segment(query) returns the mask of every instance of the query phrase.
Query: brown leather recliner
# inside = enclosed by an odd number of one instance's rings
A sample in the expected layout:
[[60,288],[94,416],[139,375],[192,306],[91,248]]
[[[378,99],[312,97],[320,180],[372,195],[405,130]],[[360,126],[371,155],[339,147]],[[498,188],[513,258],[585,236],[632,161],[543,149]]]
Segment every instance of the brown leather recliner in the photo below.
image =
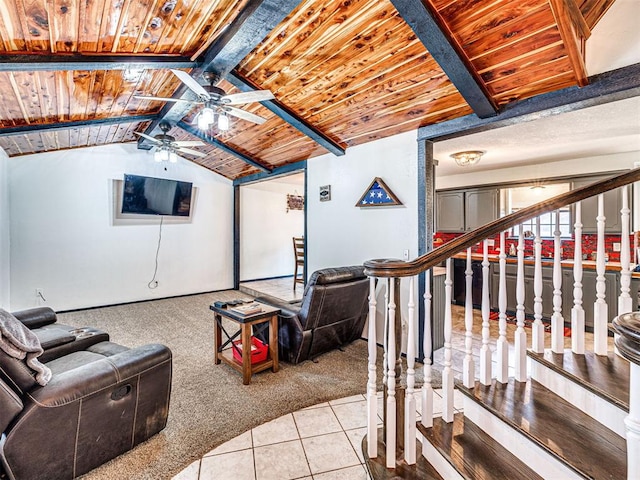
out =
[[17,360],[0,350],[0,433],[0,460],[9,479],[72,479],[127,451],[162,430],[166,424],[169,406],[172,369],[171,351],[166,346],[153,344],[131,349],[109,342],[101,342],[82,350],[67,354],[46,363],[54,375],[46,386],[38,385],[33,373],[22,360]]
[[[319,355],[361,338],[368,311],[369,280],[362,266],[350,266],[322,269],[313,273],[308,282],[301,302],[297,305],[288,303],[273,297],[263,296],[255,299],[260,302],[275,306],[281,309],[278,321],[279,330],[278,335],[280,359],[293,363],[298,363],[308,359],[313,359]],[[268,338],[268,332],[262,332],[261,337]]]
[[49,307],[37,307],[11,313],[13,316],[35,333],[39,340],[44,352],[38,359],[42,362],[46,362],[74,352],[84,350],[93,345],[110,339],[108,333],[91,327],[74,327],[57,323],[57,316],[54,310]]

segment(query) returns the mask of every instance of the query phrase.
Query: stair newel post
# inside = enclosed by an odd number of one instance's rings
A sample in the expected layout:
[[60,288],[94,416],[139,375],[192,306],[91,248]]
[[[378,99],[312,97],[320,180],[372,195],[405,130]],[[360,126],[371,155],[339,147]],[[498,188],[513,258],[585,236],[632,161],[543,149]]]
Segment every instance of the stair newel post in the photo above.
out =
[[560,212],[556,210],[555,215],[554,248],[553,281],[553,312],[551,320],[551,350],[555,353],[564,353],[564,320],[562,316],[562,276],[561,257],[562,253],[561,240],[561,233],[559,224],[560,220]]
[[469,388],[473,387],[475,375],[474,368],[474,361],[472,355],[473,304],[472,291],[473,274],[471,256],[471,248],[468,248],[467,251],[465,277],[466,281],[465,302],[465,355],[463,365],[463,383],[465,387]]
[[618,315],[633,311],[633,303],[630,294],[631,275],[630,258],[629,224],[630,212],[628,198],[628,187],[624,186],[621,191],[622,195],[621,224],[621,251],[620,256],[621,270],[620,279],[621,289],[618,301]]
[[480,353],[480,370],[479,377],[482,384],[487,385],[491,385],[491,351],[489,346],[490,336],[490,326],[489,321],[490,309],[489,286],[489,270],[490,264],[488,260],[488,238],[483,241],[483,250],[482,273],[483,277],[481,313],[482,317],[482,345]]
[[443,398],[443,420],[447,422],[452,422],[454,414],[453,399],[454,381],[452,367],[452,347],[451,343],[452,329],[452,312],[451,308],[452,290],[451,269],[452,271],[452,258],[447,258],[446,263],[445,288],[444,338],[444,365],[442,374]]
[[537,353],[544,353],[544,326],[542,322],[542,314],[543,310],[542,301],[543,284],[542,279],[542,239],[540,233],[540,217],[536,217],[536,227],[534,245],[534,321],[532,329],[532,350]]
[[507,324],[506,317],[507,300],[506,281],[506,256],[505,233],[501,231],[500,235],[499,274],[499,290],[498,295],[499,317],[499,337],[497,343],[497,373],[496,378],[501,383],[508,383],[508,349],[507,332],[506,328]]
[[608,319],[608,306],[605,299],[606,292],[605,275],[606,262],[605,259],[604,236],[606,218],[604,214],[604,195],[600,194],[598,198],[597,233],[596,264],[596,300],[594,304],[594,352],[598,355],[607,355],[607,341],[608,331],[607,327]]
[[407,349],[406,353],[407,363],[407,376],[406,381],[407,385],[405,394],[404,415],[405,422],[404,427],[404,459],[408,465],[412,465],[416,463],[416,412],[415,385],[415,372],[416,340],[416,324],[414,294],[415,277],[409,277],[409,292],[407,322]]
[[395,279],[390,279],[389,284],[388,307],[388,318],[387,343],[387,380],[385,421],[386,433],[386,464],[387,468],[395,468],[396,462],[396,436],[397,432],[396,411],[396,328]]
[[423,341],[424,360],[423,366],[424,378],[422,390],[422,413],[421,422],[424,427],[433,427],[433,401],[432,374],[432,357],[431,303],[432,299],[431,288],[431,280],[430,269],[423,273],[425,277],[424,308],[425,314],[424,322]]
[[376,281],[375,277],[370,277],[369,281],[370,285],[369,302],[368,327],[368,373],[367,396],[367,436],[368,440],[367,445],[367,453],[370,459],[377,457],[377,449],[378,443],[377,438],[377,423],[378,419],[377,412],[378,401],[377,392],[377,383],[376,360],[377,349],[376,332],[376,309],[377,305],[376,298]]
[[582,303],[583,296],[582,283],[583,272],[582,257],[582,234],[581,211],[581,202],[576,202],[574,211],[575,213],[574,236],[574,259],[573,276],[574,280],[573,289],[573,299],[574,304],[571,311],[571,330],[572,352],[581,355],[585,353],[585,315]]
[[524,262],[524,241],[523,226],[519,224],[519,230],[517,250],[517,266],[516,289],[516,322],[517,326],[515,334],[515,379],[521,382],[525,382],[527,378],[526,361],[527,336],[524,329],[525,311],[524,303],[525,299]]

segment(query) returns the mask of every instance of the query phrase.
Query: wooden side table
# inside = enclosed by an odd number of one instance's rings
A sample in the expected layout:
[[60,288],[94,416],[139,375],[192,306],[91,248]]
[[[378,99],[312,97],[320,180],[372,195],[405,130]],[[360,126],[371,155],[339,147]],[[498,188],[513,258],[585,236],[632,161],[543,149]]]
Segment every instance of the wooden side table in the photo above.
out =
[[[262,312],[249,315],[243,315],[225,307],[209,306],[215,315],[214,332],[214,350],[215,364],[225,363],[243,374],[243,385],[249,385],[252,374],[271,368],[273,372],[279,371],[278,354],[278,315],[281,310],[261,303]],[[268,323],[269,327],[269,337],[268,354],[266,360],[255,363],[251,362],[252,326]],[[233,342],[239,335],[241,339],[242,355],[242,364],[235,360],[233,356]],[[223,317],[239,325],[239,330],[232,334],[227,333],[222,324]],[[222,342],[222,333],[226,335],[226,341]]]

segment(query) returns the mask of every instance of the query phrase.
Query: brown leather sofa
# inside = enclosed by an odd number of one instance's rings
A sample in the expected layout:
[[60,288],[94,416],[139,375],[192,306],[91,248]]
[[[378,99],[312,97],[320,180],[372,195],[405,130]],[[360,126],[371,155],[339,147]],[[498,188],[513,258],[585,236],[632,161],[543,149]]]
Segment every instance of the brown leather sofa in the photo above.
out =
[[[17,360],[0,350],[0,433],[0,460],[9,479],[72,479],[129,450],[162,430],[166,424],[169,406],[172,370],[172,353],[166,346],[154,344],[131,349],[103,340],[84,349],[72,351],[45,362],[52,372],[52,378],[46,386],[37,385],[33,372],[25,366],[24,360]],[[44,326],[32,322],[31,327],[40,328]]]
[[[276,298],[265,296],[257,298],[257,301],[275,306],[281,309],[278,321],[279,335],[279,358],[290,363],[298,363],[347,344],[361,337],[366,320],[368,309],[369,280],[362,266],[349,266],[323,269],[314,272],[309,279],[300,304],[291,304]],[[264,339],[265,341],[269,332],[264,332]]]

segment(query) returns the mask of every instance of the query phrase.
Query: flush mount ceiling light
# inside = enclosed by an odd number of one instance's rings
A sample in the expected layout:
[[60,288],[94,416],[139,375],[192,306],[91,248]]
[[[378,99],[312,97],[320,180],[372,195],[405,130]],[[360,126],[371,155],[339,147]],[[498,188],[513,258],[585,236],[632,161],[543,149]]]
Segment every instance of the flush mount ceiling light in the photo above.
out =
[[465,151],[461,152],[458,152],[450,155],[456,162],[460,166],[469,166],[478,163],[480,159],[485,152],[481,151]]

